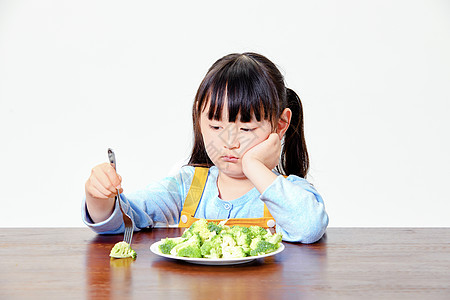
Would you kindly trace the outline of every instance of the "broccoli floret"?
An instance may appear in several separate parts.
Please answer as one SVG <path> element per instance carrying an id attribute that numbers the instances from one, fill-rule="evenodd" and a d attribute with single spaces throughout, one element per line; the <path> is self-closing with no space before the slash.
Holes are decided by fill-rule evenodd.
<path id="1" fill-rule="evenodd" d="M 222 248 L 222 252 L 223 258 L 240 258 L 245 257 L 247 256 L 245 252 L 242 247 L 238 246 L 229 246 Z"/>
<path id="2" fill-rule="evenodd" d="M 244 233 L 248 234 L 250 233 L 250 229 L 247 227 L 236 225 L 231 227 L 230 232 L 233 234 L 235 234 L 239 232 L 240 233 Z"/>
<path id="3" fill-rule="evenodd" d="M 178 250 L 177 255 L 177 256 L 186 257 L 197 258 L 201 258 L 202 256 L 202 254 L 200 248 L 197 246 L 189 245 L 187 246 L 182 248 Z"/>
<path id="4" fill-rule="evenodd" d="M 246 256 L 250 256 L 250 253 L 252 249 L 251 250 L 250 246 L 242 245 L 244 246 L 241 246 L 246 255 Z"/>
<path id="5" fill-rule="evenodd" d="M 187 239 L 180 237 L 176 238 L 170 238 L 162 239 L 161 242 L 162 242 L 159 246 L 159 250 L 164 254 L 169 254 L 173 247 L 174 247 L 178 244 L 179 244 Z"/>
<path id="6" fill-rule="evenodd" d="M 266 235 L 267 233 L 266 229 L 263 228 L 258 226 L 250 226 L 249 228 L 250 234 L 251 234 L 253 238 Z"/>
<path id="7" fill-rule="evenodd" d="M 250 244 L 250 246 L 251 250 L 252 250 L 256 249 L 258 242 L 260 242 L 262 239 L 259 237 L 255 237 L 257 238 L 253 238 Z"/>
<path id="8" fill-rule="evenodd" d="M 187 240 L 174 246 L 170 252 L 171 255 L 177 256 L 179 251 L 184 248 L 192 246 L 197 248 L 200 250 L 201 243 L 201 239 L 199 235 L 198 234 L 194 234 Z"/>
<path id="9" fill-rule="evenodd" d="M 201 249 L 201 253 L 203 256 L 208 255 L 209 255 L 214 246 L 212 242 L 211 241 L 207 241 L 199 248 Z"/>
<path id="10" fill-rule="evenodd" d="M 181 237 L 183 238 L 190 239 L 188 238 L 192 237 L 193 233 L 188 229 L 186 229 L 182 235 Z"/>
<path id="11" fill-rule="evenodd" d="M 250 246 L 251 241 L 252 243 L 252 238 L 250 234 L 246 233 L 244 232 L 246 231 L 235 231 L 233 235 L 236 242 L 239 246 Z"/>
<path id="12" fill-rule="evenodd" d="M 210 239 L 217 234 L 215 230 L 209 230 L 207 220 L 203 219 L 198 219 L 200 220 L 195 221 L 190 227 L 183 235 L 186 235 L 183 237 L 187 238 L 191 236 L 196 233 L 200 235 L 200 236 L 203 242 Z"/>
<path id="13" fill-rule="evenodd" d="M 251 249 L 250 254 L 252 256 L 254 256 L 266 254 L 272 252 L 274 252 L 278 247 L 278 246 L 266 241 L 262 240 L 261 240 L 256 243 L 256 247 Z"/>
<path id="14" fill-rule="evenodd" d="M 264 240 L 266 240 L 272 236 L 272 234 L 270 230 L 268 229 L 264 230 L 266 231 L 264 235 L 261 235 L 261 238 Z"/>
<path id="15" fill-rule="evenodd" d="M 265 240 L 271 243 L 280 246 L 278 245 L 282 240 L 282 235 L 278 233 L 276 233 L 272 235 L 267 237 L 266 238 Z"/>
<path id="16" fill-rule="evenodd" d="M 123 241 L 115 244 L 111 250 L 110 255 L 111 257 L 118 258 L 123 258 L 130 257 L 134 259 L 135 259 L 137 255 L 135 251 L 132 249 L 131 248 L 129 244 Z"/>
<path id="17" fill-rule="evenodd" d="M 217 235 L 221 232 L 223 228 L 212 222 L 209 222 L 207 226 L 208 230 L 212 232 L 213 231 L 215 231 Z"/>
<path id="18" fill-rule="evenodd" d="M 218 257 L 222 251 L 222 238 L 223 237 L 215 235 L 211 240 L 204 242 L 201 248 L 202 255 L 206 257 L 213 256 L 218 258 Z"/>
<path id="19" fill-rule="evenodd" d="M 203 256 L 206 258 L 210 258 L 213 259 L 222 258 L 222 248 L 220 247 L 217 248 L 212 248 L 210 253 L 211 254 Z"/>
<path id="20" fill-rule="evenodd" d="M 226 234 L 222 234 L 222 248 L 229 246 L 236 246 L 236 242 L 232 234 L 228 233 L 224 233 Z"/>

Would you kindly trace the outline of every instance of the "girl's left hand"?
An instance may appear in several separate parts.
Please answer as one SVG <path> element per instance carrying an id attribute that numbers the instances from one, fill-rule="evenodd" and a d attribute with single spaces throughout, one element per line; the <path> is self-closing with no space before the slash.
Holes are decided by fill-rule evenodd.
<path id="1" fill-rule="evenodd" d="M 242 159 L 242 164 L 244 175 L 246 166 L 247 166 L 253 162 L 259 162 L 263 164 L 270 170 L 274 169 L 278 164 L 280 159 L 281 145 L 280 136 L 276 133 L 271 133 L 266 140 L 256 145 L 249 150 L 245 153 Z"/>

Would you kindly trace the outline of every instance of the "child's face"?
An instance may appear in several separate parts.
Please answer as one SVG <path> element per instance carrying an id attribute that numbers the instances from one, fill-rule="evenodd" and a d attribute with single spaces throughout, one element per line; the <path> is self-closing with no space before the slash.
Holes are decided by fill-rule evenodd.
<path id="1" fill-rule="evenodd" d="M 242 158 L 247 151 L 256 145 L 267 139 L 269 135 L 272 131 L 272 127 L 269 121 L 263 120 L 259 122 L 253 117 L 252 121 L 247 123 L 239 122 L 240 116 L 238 115 L 235 122 L 228 122 L 228 112 L 226 100 L 223 106 L 221 121 L 211 120 L 208 119 L 208 114 L 209 102 L 201 115 L 200 126 L 206 150 L 209 157 L 216 167 L 222 172 L 231 177 L 240 178 L 246 177 L 242 171 Z"/>

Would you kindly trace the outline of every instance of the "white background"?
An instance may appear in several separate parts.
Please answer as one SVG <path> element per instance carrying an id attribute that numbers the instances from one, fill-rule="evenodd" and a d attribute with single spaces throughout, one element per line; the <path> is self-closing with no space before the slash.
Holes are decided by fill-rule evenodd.
<path id="1" fill-rule="evenodd" d="M 450 177 L 450 1 L 277 1 L 231 1 L 0 1 L 0 227 L 39 226 L 83 226 L 80 209 L 85 183 L 93 166 L 107 160 L 107 147 L 115 149 L 125 191 L 137 189 L 165 176 L 188 156 L 192 140 L 191 105 L 198 86 L 210 65 L 221 56 L 234 52 L 255 51 L 265 55 L 278 65 L 285 76 L 287 85 L 297 91 L 304 104 L 306 138 L 311 160 L 309 179 L 323 196 L 332 226 L 450 226 L 450 197 L 448 189 Z"/>

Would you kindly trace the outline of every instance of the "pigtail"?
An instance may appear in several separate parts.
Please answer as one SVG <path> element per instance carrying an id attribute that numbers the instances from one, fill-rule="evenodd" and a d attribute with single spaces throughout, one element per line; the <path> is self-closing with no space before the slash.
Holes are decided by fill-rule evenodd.
<path id="1" fill-rule="evenodd" d="M 296 175 L 305 179 L 309 168 L 309 157 L 304 136 L 303 115 L 303 111 L 301 101 L 297 94 L 293 90 L 286 88 L 287 107 L 292 111 L 292 115 L 290 125 L 287 130 L 284 137 L 284 142 L 281 153 L 280 163 L 277 169 L 281 173 L 287 175 Z"/>

